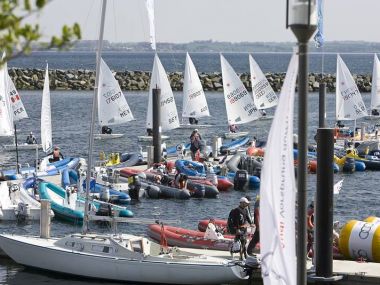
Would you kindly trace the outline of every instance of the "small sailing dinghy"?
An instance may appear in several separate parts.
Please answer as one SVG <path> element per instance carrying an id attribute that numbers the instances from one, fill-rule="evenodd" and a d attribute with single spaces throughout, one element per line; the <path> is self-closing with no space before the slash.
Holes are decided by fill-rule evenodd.
<path id="1" fill-rule="evenodd" d="M 276 106 L 278 102 L 278 98 L 276 94 L 262 71 L 259 66 L 251 55 L 249 55 L 250 72 L 252 87 L 252 91 L 255 104 L 260 113 L 259 120 L 269 120 L 273 119 L 273 116 L 267 114 L 265 110 L 266 109 Z"/>
<path id="2" fill-rule="evenodd" d="M 238 125 L 247 123 L 258 119 L 260 115 L 256 107 L 252 96 L 248 92 L 242 82 L 226 59 L 221 54 L 221 63 L 223 83 L 224 95 L 227 117 L 229 126 L 234 125 Z M 234 138 L 244 136 L 248 134 L 248 132 L 238 132 L 229 132 L 224 134 L 224 138 Z"/>
<path id="3" fill-rule="evenodd" d="M 189 122 L 181 124 L 179 128 L 203 128 L 208 127 L 211 125 L 203 124 L 198 124 L 198 118 L 210 116 L 209 110 L 205 94 L 197 72 L 189 54 L 187 52 L 186 56 L 186 60 L 184 76 L 183 94 L 183 98 L 182 117 L 183 120 L 189 118 Z M 190 121 L 195 122 L 191 125 Z"/>
<path id="4" fill-rule="evenodd" d="M 374 56 L 374 62 L 372 78 L 371 102 L 370 105 L 370 115 L 364 117 L 364 119 L 369 120 L 380 120 L 380 62 L 376 54 Z"/>
<path id="5" fill-rule="evenodd" d="M 109 125 L 119 125 L 135 119 L 132 114 L 132 113 L 118 82 L 114 77 L 111 71 L 103 59 L 101 59 L 100 67 L 98 97 L 97 95 L 98 103 L 98 121 L 100 126 L 105 127 L 106 130 L 110 130 Z M 120 138 L 125 134 L 108 132 L 96 134 L 95 133 L 94 138 L 99 140 Z"/>

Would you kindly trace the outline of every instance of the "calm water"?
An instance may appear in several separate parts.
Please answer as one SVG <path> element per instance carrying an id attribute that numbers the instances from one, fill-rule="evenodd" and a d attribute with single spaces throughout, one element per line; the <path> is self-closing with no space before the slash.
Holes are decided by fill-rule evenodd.
<path id="1" fill-rule="evenodd" d="M 19 57 L 9 62 L 9 67 L 35 68 L 44 69 L 47 61 L 50 69 L 95 69 L 95 53 L 83 52 L 35 52 L 27 57 Z M 103 57 L 112 70 L 152 71 L 154 53 L 149 53 L 103 52 Z M 264 72 L 286 72 L 290 57 L 290 53 L 252 53 L 255 59 Z M 341 54 L 343 59 L 352 73 L 359 74 L 372 74 L 373 58 L 373 54 Z M 190 54 L 198 72 L 221 72 L 219 53 L 192 53 Z M 323 58 L 321 54 L 311 54 L 309 58 L 310 68 L 310 72 L 322 73 L 321 72 L 336 74 L 336 54 L 326 54 Z M 167 72 L 178 71 L 183 71 L 185 66 L 185 53 L 159 53 L 160 58 Z M 238 73 L 249 72 L 248 53 L 225 53 L 224 55 Z"/>
<path id="2" fill-rule="evenodd" d="M 52 92 L 51 97 L 52 107 L 53 143 L 59 145 L 64 156 L 82 156 L 87 157 L 87 150 L 92 92 Z M 201 200 L 193 199 L 187 201 L 165 200 L 143 200 L 137 204 L 129 206 L 134 213 L 136 217 L 167 219 L 181 219 L 179 226 L 196 229 L 199 219 L 212 217 L 221 218 L 226 218 L 230 210 L 238 205 L 238 199 L 244 194 L 234 191 L 227 193 L 221 193 L 219 199 L 205 199 Z M 363 219 L 370 215 L 380 216 L 378 193 L 380 178 L 377 172 L 370 172 L 355 173 L 350 175 L 340 174 L 335 174 L 335 181 L 344 178 L 343 190 L 340 195 L 336 197 L 334 211 L 335 215 L 334 220 L 346 221 L 350 219 Z M 124 138 L 107 141 L 95 141 L 94 157 L 98 157 L 98 152 L 103 151 L 107 153 L 114 151 L 129 152 L 138 150 L 137 136 L 144 134 L 147 99 L 147 92 L 127 93 L 127 98 L 136 120 L 127 124 L 113 127 L 114 132 L 126 133 Z M 5 259 L 0 259 L 0 284 L 25 284 L 29 282 L 36 284 L 106 284 L 92 281 L 76 279 L 69 279 L 65 276 L 25 268 Z M 201 130 L 202 136 L 211 141 L 212 137 L 222 133 L 227 130 L 223 93 L 206 93 L 212 117 L 201 119 L 201 123 L 207 123 L 216 125 L 206 130 Z M 21 121 L 18 125 L 20 129 L 19 135 L 20 140 L 24 140 L 29 132 L 33 131 L 39 140 L 41 91 L 22 91 L 21 96 L 31 119 Z M 318 123 L 318 94 L 310 94 L 309 107 L 309 137 L 311 142 Z M 0 231 L 20 233 L 38 233 L 39 225 L 34 223 L 22 226 L 18 226 L 12 223 L 0 223 Z M 271 122 L 263 121 L 248 124 L 241 127 L 242 130 L 248 130 L 259 138 L 266 139 Z M 53 220 L 52 225 L 52 235 L 59 235 L 80 230 L 78 226 Z M 174 145 L 178 143 L 187 141 L 190 130 L 177 129 L 167 133 L 172 137 L 167 145 Z M 329 125 L 332 125 L 335 112 L 335 94 L 327 94 L 327 116 Z M 145 234 L 146 226 L 142 225 L 120 225 L 121 231 L 127 231 L 138 234 Z M 13 152 L 0 152 L 0 167 L 14 163 L 15 159 Z M 32 163 L 35 157 L 35 152 L 22 152 L 19 159 L 23 164 Z M 308 186 L 308 192 L 309 198 L 314 195 L 316 180 L 316 175 L 309 175 Z M 181 93 L 174 93 L 179 112 L 182 105 Z M 363 95 L 367 107 L 369 103 L 369 95 Z M 100 231 L 108 231 L 93 225 L 93 230 Z M 253 196 L 257 195 L 257 190 L 248 194 Z M 0 143 L 11 142 L 2 138 Z"/>

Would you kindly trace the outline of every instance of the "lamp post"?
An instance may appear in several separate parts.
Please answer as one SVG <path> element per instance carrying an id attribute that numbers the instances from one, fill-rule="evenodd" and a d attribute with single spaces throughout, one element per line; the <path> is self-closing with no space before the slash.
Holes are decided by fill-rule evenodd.
<path id="1" fill-rule="evenodd" d="M 306 207 L 307 159 L 307 141 L 308 127 L 307 129 L 308 120 L 307 116 L 308 112 L 308 54 L 307 56 L 308 48 L 307 44 L 310 38 L 316 30 L 317 21 L 316 6 L 316 0 L 287 0 L 287 29 L 289 26 L 297 38 L 298 44 L 299 63 L 298 86 L 298 93 L 299 97 L 298 104 L 298 156 L 297 185 L 298 191 L 297 195 L 298 205 L 297 214 L 298 218 L 297 225 L 297 284 L 300 285 L 306 284 L 306 219 Z"/>

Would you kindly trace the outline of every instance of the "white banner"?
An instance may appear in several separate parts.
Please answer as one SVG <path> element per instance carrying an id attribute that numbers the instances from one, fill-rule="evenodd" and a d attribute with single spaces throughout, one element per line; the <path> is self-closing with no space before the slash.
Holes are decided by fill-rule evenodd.
<path id="1" fill-rule="evenodd" d="M 48 65 L 47 63 L 46 68 L 45 77 L 42 97 L 41 114 L 41 141 L 42 147 L 44 152 L 49 152 L 52 148 L 52 133 L 51 114 L 50 93 L 49 78 L 48 69 Z"/>
<path id="2" fill-rule="evenodd" d="M 155 24 L 154 5 L 154 0 L 146 0 L 146 5 L 148 16 L 149 24 L 150 38 L 151 48 L 154 50 L 156 50 L 156 43 L 155 28 Z"/>
<path id="3" fill-rule="evenodd" d="M 361 95 L 357 86 L 349 70 L 344 62 L 338 54 L 337 59 L 337 64 L 336 87 L 336 120 L 355 120 L 365 116 L 367 116 L 367 111 Z"/>
<path id="4" fill-rule="evenodd" d="M 380 108 L 380 63 L 378 58 L 376 54 L 374 56 L 374 62 L 372 78 L 372 82 L 371 99 L 370 111 L 374 110 L 372 109 Z"/>
<path id="5" fill-rule="evenodd" d="M 293 155 L 293 122 L 295 85 L 298 71 L 298 56 L 294 54 L 291 59 L 286 76 L 270 131 L 266 148 L 265 157 L 261 176 L 260 197 L 260 236 L 262 237 L 260 241 L 261 250 L 262 268 L 261 272 L 265 285 L 280 284 L 296 284 L 296 261 L 295 238 L 295 195 L 296 191 Z"/>
<path id="6" fill-rule="evenodd" d="M 9 92 L 8 79 L 7 65 L 6 63 L 1 67 L 0 72 L 0 136 L 12 136 L 14 133 L 13 121 L 13 117 L 11 111 L 11 105 L 9 95 L 8 97 Z"/>

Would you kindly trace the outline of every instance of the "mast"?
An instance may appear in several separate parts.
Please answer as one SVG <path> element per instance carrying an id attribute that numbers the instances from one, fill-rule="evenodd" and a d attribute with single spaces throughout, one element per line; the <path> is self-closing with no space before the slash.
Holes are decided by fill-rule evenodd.
<path id="1" fill-rule="evenodd" d="M 86 234 L 88 230 L 88 225 L 89 217 L 88 219 L 89 205 L 89 199 L 90 183 L 92 163 L 92 158 L 94 138 L 94 129 L 97 106 L 98 87 L 101 55 L 103 44 L 104 27 L 105 21 L 106 8 L 107 0 L 102 0 L 102 8 L 101 21 L 99 33 L 98 45 L 96 57 L 96 76 L 94 90 L 94 94 L 93 98 L 91 119 L 89 141 L 88 160 L 86 180 L 86 193 L 85 208 L 83 225 L 82 232 L 84 234 Z"/>

